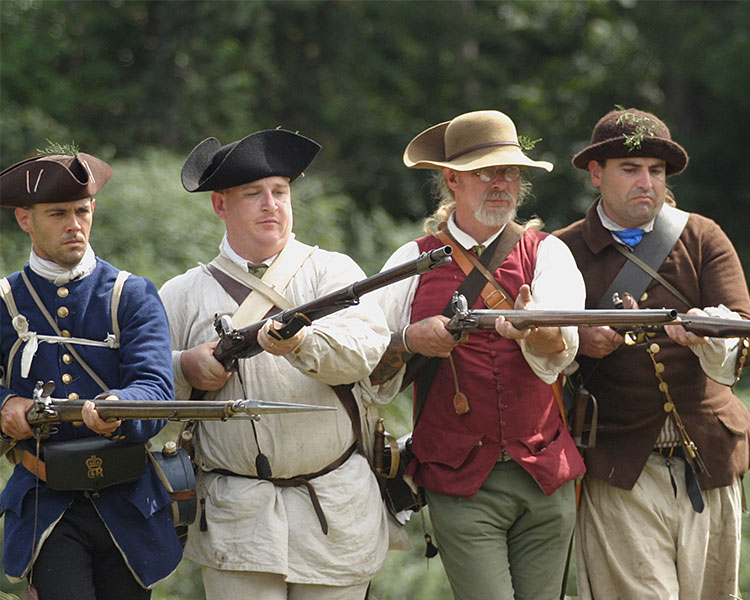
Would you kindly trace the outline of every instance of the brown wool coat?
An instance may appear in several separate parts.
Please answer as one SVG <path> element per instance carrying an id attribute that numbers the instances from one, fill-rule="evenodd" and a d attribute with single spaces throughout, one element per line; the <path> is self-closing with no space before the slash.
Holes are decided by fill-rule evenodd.
<path id="1" fill-rule="evenodd" d="M 587 474 L 624 489 L 631 489 L 644 466 L 666 417 L 663 407 L 665 397 L 659 390 L 652 362 L 644 347 L 623 347 L 599 361 L 583 356 L 578 357 L 588 390 L 597 398 L 599 406 L 599 426 L 596 447 L 585 452 Z M 701 475 L 698 479 L 703 490 L 730 485 L 734 477 L 750 470 L 750 414 L 731 389 L 708 378 L 691 350 L 672 342 L 662 331 L 652 339 L 662 348 L 655 358 L 667 367 L 662 375 L 687 429 L 707 466 L 709 475 Z M 722 303 L 746 319 L 750 318 L 750 296 L 740 261 L 730 241 L 718 225 L 710 219 L 691 213 L 685 228 L 658 272 L 692 303 L 688 307 L 653 279 L 639 303 L 641 308 L 674 308 L 683 313 L 693 307 L 704 308 Z M 613 237 L 601 224 L 593 204 L 583 219 L 553 233 L 569 246 L 585 279 L 587 295 L 586 308 L 596 308 L 600 299 L 627 259 L 615 250 Z"/>

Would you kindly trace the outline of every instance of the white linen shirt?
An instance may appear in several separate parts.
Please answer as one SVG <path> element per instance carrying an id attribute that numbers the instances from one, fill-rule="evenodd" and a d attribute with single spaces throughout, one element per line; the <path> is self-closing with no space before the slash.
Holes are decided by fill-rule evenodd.
<path id="1" fill-rule="evenodd" d="M 274 476 L 282 478 L 319 471 L 340 457 L 355 442 L 349 416 L 330 386 L 366 378 L 384 353 L 390 337 L 382 311 L 371 296 L 364 296 L 360 304 L 312 322 L 298 348 L 280 358 L 265 352 L 240 361 L 239 370 L 220 391 L 206 394 L 206 399 L 232 399 L 243 398 L 333 406 L 339 409 L 335 412 L 264 415 L 256 424 L 257 446 L 250 420 L 199 423 L 199 495 L 206 497 L 207 532 L 199 531 L 198 522 L 190 527 L 185 557 L 217 569 L 266 572 L 284 575 L 289 583 L 333 585 L 354 585 L 370 581 L 382 568 L 388 545 L 387 517 L 376 480 L 365 458 L 356 452 L 338 469 L 312 480 L 330 529 L 324 536 L 306 487 L 281 488 L 263 480 L 207 473 L 217 467 L 244 475 L 254 475 L 258 446 L 269 459 Z M 215 313 L 232 315 L 239 307 L 202 265 L 165 283 L 160 292 L 169 317 L 177 398 L 191 398 L 191 390 L 179 367 L 181 351 L 218 338 L 213 326 Z M 349 257 L 316 248 L 292 279 L 284 294 L 295 307 L 363 279 L 365 274 Z"/>

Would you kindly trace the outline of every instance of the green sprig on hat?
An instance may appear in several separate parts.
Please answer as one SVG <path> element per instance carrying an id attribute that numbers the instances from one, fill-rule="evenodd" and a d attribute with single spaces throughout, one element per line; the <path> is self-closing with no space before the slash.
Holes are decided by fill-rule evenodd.
<path id="1" fill-rule="evenodd" d="M 532 150 L 538 142 L 542 142 L 543 138 L 540 138 L 533 140 L 528 136 L 523 135 L 519 135 L 518 140 L 521 150 L 526 151 Z"/>
<path id="2" fill-rule="evenodd" d="M 624 134 L 625 141 L 624 142 L 629 151 L 637 150 L 641 148 L 645 136 L 655 137 L 657 124 L 653 119 L 646 116 L 639 115 L 629 112 L 625 112 L 617 118 L 616 124 L 621 126 L 628 124 L 634 126 L 634 130 L 632 134 Z M 616 105 L 617 110 L 626 110 L 623 106 Z"/>
<path id="3" fill-rule="evenodd" d="M 37 149 L 38 156 L 64 155 L 65 156 L 76 156 L 79 152 L 79 146 L 72 140 L 70 144 L 60 144 L 47 139 L 47 146 L 43 149 Z"/>

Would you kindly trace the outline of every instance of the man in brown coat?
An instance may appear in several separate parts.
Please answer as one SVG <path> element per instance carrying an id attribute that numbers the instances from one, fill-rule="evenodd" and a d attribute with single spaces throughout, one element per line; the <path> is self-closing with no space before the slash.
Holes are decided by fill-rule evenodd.
<path id="1" fill-rule="evenodd" d="M 737 590 L 741 526 L 741 476 L 750 467 L 750 414 L 731 390 L 748 355 L 748 339 L 700 338 L 678 324 L 646 338 L 642 344 L 626 345 L 622 336 L 609 327 L 580 328 L 580 380 L 599 402 L 597 445 L 585 452 L 587 472 L 584 482 L 577 526 L 576 550 L 579 598 L 641 600 L 730 598 Z M 667 176 L 682 172 L 688 163 L 687 152 L 673 140 L 666 125 L 653 114 L 629 109 L 609 112 L 595 126 L 590 145 L 573 157 L 574 166 L 588 171 L 592 183 L 601 193 L 581 220 L 556 233 L 572 250 L 587 285 L 586 308 L 610 308 L 621 300 L 624 308 L 674 308 L 681 312 L 750 319 L 750 299 L 741 264 L 731 242 L 717 224 L 704 216 L 679 210 L 667 203 Z M 633 262 L 632 258 L 644 260 L 657 274 L 653 277 Z"/>

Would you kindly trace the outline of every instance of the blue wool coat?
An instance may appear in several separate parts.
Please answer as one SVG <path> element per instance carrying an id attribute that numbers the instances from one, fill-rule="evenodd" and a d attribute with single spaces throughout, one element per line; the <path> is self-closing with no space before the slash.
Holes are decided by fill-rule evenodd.
<path id="1" fill-rule="evenodd" d="M 174 397 L 169 330 L 165 313 L 154 284 L 146 279 L 132 275 L 125 282 L 118 310 L 121 346 L 117 349 L 80 345 L 73 347 L 112 391 L 124 400 L 169 400 Z M 169 510 L 170 497 L 148 463 L 146 471 L 137 481 L 104 489 L 92 501 L 136 577 L 144 587 L 151 587 L 172 573 L 182 557 L 182 549 L 176 535 Z M 118 269 L 98 258 L 95 270 L 83 279 L 58 286 L 34 274 L 27 263 L 23 269 L 60 329 L 74 337 L 103 341 L 112 329 L 110 308 L 112 292 Z M 13 362 L 10 387 L 0 386 L 0 402 L 11 394 L 31 398 L 36 381 L 54 381 L 54 398 L 67 398 L 74 394 L 83 399 L 96 397 L 103 391 L 61 344 L 40 342 L 27 378 L 21 376 L 21 346 Z M 0 497 L 0 512 L 5 514 L 3 568 L 10 577 L 22 578 L 31 566 L 34 529 L 35 476 L 18 464 Z M 81 492 L 52 491 L 40 481 L 35 542 L 64 512 Z M 48 335 L 56 335 L 34 302 L 18 271 L 8 277 L 19 313 L 28 319 L 30 331 Z M 145 442 L 162 428 L 166 422 L 128 420 L 113 433 L 133 442 Z M 0 363 L 7 369 L 10 348 L 17 339 L 6 304 L 0 300 Z M 61 441 L 99 435 L 85 427 L 65 423 L 55 426 L 53 435 L 46 441 Z M 35 452 L 34 439 L 21 442 L 18 447 Z"/>

